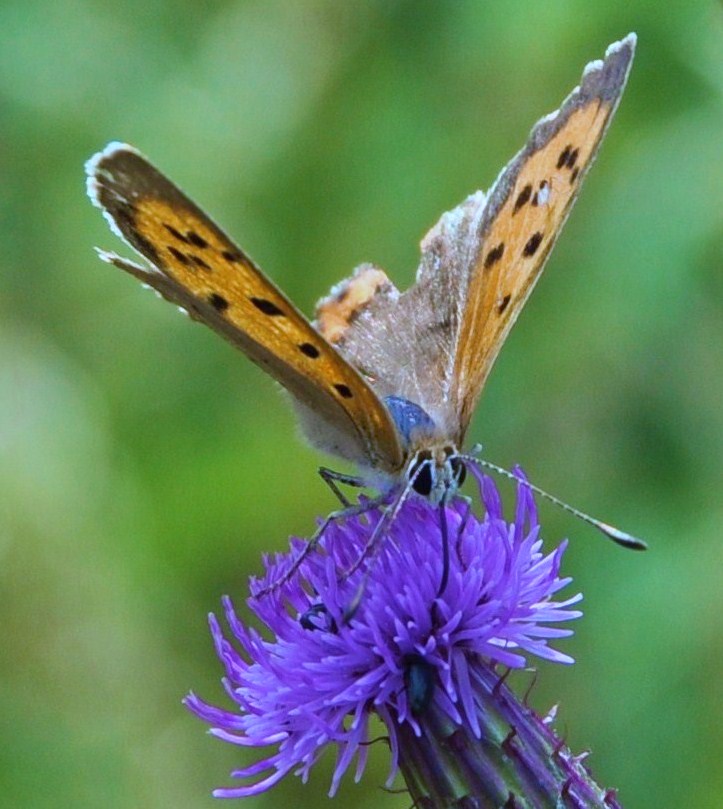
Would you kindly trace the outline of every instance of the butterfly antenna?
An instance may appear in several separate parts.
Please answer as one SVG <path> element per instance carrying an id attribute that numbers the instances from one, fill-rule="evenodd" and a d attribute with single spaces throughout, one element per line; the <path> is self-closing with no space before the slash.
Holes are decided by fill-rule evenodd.
<path id="1" fill-rule="evenodd" d="M 645 550 L 649 547 L 644 541 L 587 514 L 572 506 L 528 481 L 519 477 L 510 471 L 491 462 L 471 455 L 459 456 L 464 460 L 494 472 L 524 485 L 543 498 L 549 501 L 600 531 L 605 537 L 612 540 L 620 546 L 634 550 Z"/>

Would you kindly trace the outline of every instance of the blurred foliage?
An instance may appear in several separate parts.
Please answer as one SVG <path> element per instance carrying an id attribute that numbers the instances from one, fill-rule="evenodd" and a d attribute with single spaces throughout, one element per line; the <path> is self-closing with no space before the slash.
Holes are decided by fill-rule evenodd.
<path id="1" fill-rule="evenodd" d="M 572 536 L 566 569 L 585 594 L 585 616 L 564 648 L 579 660 L 570 669 L 543 667 L 532 699 L 540 709 L 561 701 L 560 725 L 574 749 L 592 749 L 591 768 L 630 807 L 720 807 L 723 794 L 721 509 L 723 286 L 721 280 L 721 11 L 713 2 L 471 2 L 336 2 L 332 0 L 107 4 L 98 0 L 6 0 L 0 7 L 0 194 L 4 239 L 0 281 L 0 604 L 4 650 L 0 663 L 0 802 L 7 807 L 210 807 L 210 788 L 229 782 L 227 771 L 255 755 L 217 742 L 179 704 L 188 689 L 223 700 L 205 617 L 225 592 L 243 601 L 248 573 L 259 571 L 261 550 L 283 549 L 289 533 L 306 534 L 334 502 L 314 471 L 322 458 L 298 442 L 289 408 L 268 379 L 229 347 L 94 258 L 92 245 L 123 249 L 84 196 L 82 162 L 112 138 L 136 144 L 217 217 L 304 310 L 359 262 L 374 259 L 404 287 L 414 278 L 420 238 L 441 214 L 478 187 L 488 187 L 541 115 L 559 105 L 587 63 L 632 29 L 640 35 L 637 59 L 617 118 L 547 272 L 495 368 L 470 434 L 499 463 L 520 462 L 538 484 L 651 540 L 647 555 L 625 554 L 553 509 L 543 507 L 547 537 Z M 388 756 L 378 748 L 361 785 L 345 784 L 340 799 L 350 806 L 406 807 L 409 799 L 379 792 Z M 248 806 L 319 806 L 328 786 L 328 762 L 305 788 L 294 777 Z"/>

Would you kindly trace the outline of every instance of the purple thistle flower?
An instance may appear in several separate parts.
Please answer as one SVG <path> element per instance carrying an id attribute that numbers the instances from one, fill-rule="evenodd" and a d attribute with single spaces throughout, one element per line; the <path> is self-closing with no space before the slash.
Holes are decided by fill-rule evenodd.
<path id="1" fill-rule="evenodd" d="M 190 693 L 185 705 L 211 726 L 211 734 L 239 746 L 271 748 L 269 756 L 231 775 L 247 784 L 214 791 L 216 797 L 244 797 L 264 792 L 292 771 L 306 781 L 320 754 L 331 745 L 338 753 L 329 794 L 334 795 L 345 773 L 355 761 L 355 781 L 361 778 L 367 758 L 370 718 L 376 713 L 386 724 L 391 752 L 389 785 L 400 768 L 414 798 L 434 807 L 460 793 L 491 797 L 501 805 L 518 793 L 564 798 L 564 789 L 585 799 L 569 806 L 617 806 L 614 798 L 584 778 L 585 768 L 561 744 L 548 725 L 516 700 L 494 669 L 495 663 L 512 669 L 524 667 L 532 655 L 562 664 L 574 661 L 548 644 L 573 633 L 556 625 L 582 615 L 571 607 L 582 599 L 580 594 L 559 602 L 553 596 L 571 581 L 558 575 L 566 541 L 544 556 L 534 500 L 521 472 L 514 522 L 504 520 L 499 492 L 491 479 L 476 472 L 486 516 L 479 520 L 461 497 L 444 507 L 450 536 L 449 577 L 444 593 L 438 595 L 443 565 L 439 511 L 420 498 L 409 499 L 383 538 L 378 554 L 370 565 L 361 603 L 349 621 L 344 614 L 364 575 L 364 564 L 348 577 L 381 513 L 377 510 L 330 525 L 318 547 L 283 585 L 261 597 L 253 597 L 284 576 L 305 543 L 292 538 L 290 552 L 265 559 L 266 573 L 262 580 L 252 580 L 250 607 L 271 633 L 271 640 L 240 621 L 229 598 L 223 599 L 231 640 L 212 614 L 210 624 L 216 650 L 226 669 L 225 688 L 235 707 L 216 708 Z"/>

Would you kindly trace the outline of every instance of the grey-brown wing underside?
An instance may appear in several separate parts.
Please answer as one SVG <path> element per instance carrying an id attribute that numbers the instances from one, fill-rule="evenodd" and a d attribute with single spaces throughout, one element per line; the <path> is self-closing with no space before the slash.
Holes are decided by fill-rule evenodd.
<path id="1" fill-rule="evenodd" d="M 635 50 L 634 34 L 608 48 L 605 59 L 587 65 L 580 83 L 557 111 L 540 120 L 533 129 L 524 148 L 508 163 L 487 195 L 479 191 L 442 217 L 422 242 L 422 257 L 415 284 L 402 294 L 386 278 L 369 283 L 371 269 L 364 267 L 320 304 L 317 315 L 321 330 L 374 385 L 380 395 L 399 395 L 421 404 L 434 418 L 449 438 L 461 443 L 485 381 L 503 342 L 536 282 L 580 188 L 622 94 Z M 357 306 L 331 332 L 326 324 L 361 287 Z"/>

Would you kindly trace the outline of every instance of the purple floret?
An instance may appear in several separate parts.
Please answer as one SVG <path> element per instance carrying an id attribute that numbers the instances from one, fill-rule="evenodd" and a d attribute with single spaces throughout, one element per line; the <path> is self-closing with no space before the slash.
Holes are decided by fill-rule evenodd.
<path id="1" fill-rule="evenodd" d="M 406 503 L 384 537 L 377 557 L 371 562 L 362 600 L 350 621 L 344 617 L 365 572 L 363 565 L 346 579 L 344 573 L 353 567 L 381 515 L 378 510 L 329 526 L 317 550 L 309 554 L 294 575 L 278 589 L 248 603 L 268 631 L 269 639 L 240 621 L 229 598 L 223 599 L 229 631 L 223 631 L 214 615 L 209 619 L 217 653 L 226 668 L 225 688 L 235 707 L 219 709 L 190 694 L 185 704 L 211 726 L 213 735 L 240 746 L 272 747 L 270 756 L 232 775 L 248 784 L 214 791 L 217 797 L 241 797 L 262 793 L 291 771 L 305 779 L 327 745 L 336 747 L 337 759 L 330 790 L 332 796 L 354 759 L 356 781 L 365 768 L 370 717 L 376 713 L 387 725 L 391 751 L 390 784 L 398 768 L 398 727 L 407 725 L 417 737 L 421 731 L 405 682 L 410 660 L 423 661 L 424 680 L 435 708 L 479 738 L 478 669 L 494 663 L 521 669 L 532 655 L 563 664 L 574 661 L 548 644 L 573 632 L 555 625 L 581 616 L 572 606 L 582 600 L 579 594 L 560 602 L 552 597 L 571 581 L 558 575 L 566 541 L 544 556 L 534 500 L 520 473 L 514 522 L 504 520 L 499 492 L 490 478 L 478 475 L 485 516 L 478 519 L 461 497 L 445 507 L 450 540 L 449 579 L 443 594 L 437 596 L 443 566 L 439 511 L 417 496 Z M 290 552 L 265 559 L 266 573 L 261 581 L 252 581 L 252 593 L 259 593 L 282 577 L 304 546 L 304 540 L 292 539 Z"/>

